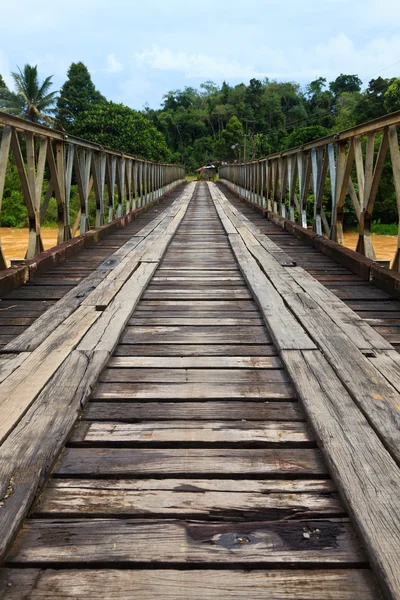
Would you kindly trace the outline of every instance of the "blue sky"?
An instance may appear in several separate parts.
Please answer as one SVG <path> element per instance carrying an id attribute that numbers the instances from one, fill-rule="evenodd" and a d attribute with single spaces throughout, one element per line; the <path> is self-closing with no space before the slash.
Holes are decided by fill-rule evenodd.
<path id="1" fill-rule="evenodd" d="M 67 2 L 16 0 L 1 6 L 2 22 L 0 42 L 0 72 L 9 84 L 9 72 L 26 63 L 37 64 L 41 78 L 53 73 L 56 90 L 62 86 L 70 62 L 82 61 L 87 65 L 97 88 L 109 99 L 140 109 L 147 103 L 152 107 L 158 107 L 167 91 L 188 86 L 197 87 L 207 79 L 220 84 L 224 79 L 233 85 L 254 77 L 297 81 L 303 85 L 321 75 L 332 81 L 341 72 L 359 75 L 366 82 L 373 76 L 400 76 L 400 0 L 220 0 L 216 2 L 195 3 L 181 0 L 120 0 L 114 3 L 109 0 L 71 0 Z"/>

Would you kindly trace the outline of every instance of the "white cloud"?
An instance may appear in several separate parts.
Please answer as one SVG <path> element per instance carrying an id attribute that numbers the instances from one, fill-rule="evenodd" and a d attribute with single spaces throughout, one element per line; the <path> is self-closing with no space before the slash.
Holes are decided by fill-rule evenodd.
<path id="1" fill-rule="evenodd" d="M 262 76 L 251 65 L 247 65 L 202 53 L 187 53 L 182 51 L 174 52 L 167 48 L 162 48 L 155 46 L 150 50 L 146 50 L 140 53 L 135 54 L 136 65 L 143 70 L 149 68 L 164 71 L 174 71 L 182 73 L 188 78 L 243 78 Z"/>
<path id="2" fill-rule="evenodd" d="M 329 74 L 333 75 L 341 72 L 350 73 L 357 73 L 362 79 L 367 80 L 380 74 L 384 77 L 396 76 L 400 71 L 400 65 L 390 67 L 395 63 L 400 61 L 400 36 L 396 35 L 389 38 L 376 38 L 371 40 L 365 44 L 357 46 L 350 38 L 343 33 L 339 34 L 327 41 L 327 43 L 318 45 L 315 50 L 315 54 L 316 66 L 319 68 L 325 66 Z"/>
<path id="3" fill-rule="evenodd" d="M 123 71 L 123 67 L 122 63 L 118 61 L 114 54 L 110 54 L 107 56 L 106 63 L 106 68 L 105 70 L 110 73 L 117 73 Z"/>

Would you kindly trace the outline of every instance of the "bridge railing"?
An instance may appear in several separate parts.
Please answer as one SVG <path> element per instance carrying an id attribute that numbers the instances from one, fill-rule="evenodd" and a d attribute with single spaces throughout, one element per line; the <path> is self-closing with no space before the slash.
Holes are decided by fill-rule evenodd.
<path id="1" fill-rule="evenodd" d="M 68 241 L 80 228 L 80 234 L 86 233 L 91 226 L 99 227 L 159 198 L 184 180 L 185 170 L 180 166 L 154 162 L 128 155 L 47 127 L 29 122 L 0 111 L 0 212 L 8 173 L 14 168 L 28 215 L 29 235 L 26 258 L 30 259 L 43 250 L 41 230 L 51 198 L 55 197 L 57 205 L 58 225 L 57 243 Z M 73 183 L 77 186 L 80 207 L 75 223 L 71 223 L 70 213 L 71 187 Z M 95 216 L 90 224 L 89 201 L 90 194 L 96 199 Z M 0 270 L 8 267 L 0 242 Z"/>
<path id="2" fill-rule="evenodd" d="M 400 111 L 367 123 L 261 159 L 245 163 L 224 165 L 219 170 L 220 180 L 246 199 L 268 210 L 276 213 L 306 228 L 308 223 L 312 223 L 312 229 L 343 245 L 343 229 L 345 201 L 347 196 L 351 201 L 359 226 L 357 251 L 368 258 L 376 259 L 371 237 L 371 227 L 375 202 L 383 171 L 389 163 L 393 177 L 392 182 L 397 204 L 397 214 L 400 215 L 400 162 L 399 141 Z M 391 268 L 400 273 L 400 234 Z"/>

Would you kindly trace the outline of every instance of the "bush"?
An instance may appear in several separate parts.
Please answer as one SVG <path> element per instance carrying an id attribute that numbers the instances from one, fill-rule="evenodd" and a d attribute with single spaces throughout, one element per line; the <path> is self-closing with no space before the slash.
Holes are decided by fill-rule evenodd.
<path id="1" fill-rule="evenodd" d="M 19 228 L 28 226 L 28 216 L 27 209 L 24 203 L 22 191 L 14 190 L 8 196 L 4 197 L 0 214 L 0 226 L 5 227 L 10 227 Z"/>
<path id="2" fill-rule="evenodd" d="M 398 225 L 397 223 L 387 224 L 382 224 L 379 218 L 378 220 L 374 220 L 371 225 L 371 232 L 376 234 L 379 235 L 398 235 Z"/>

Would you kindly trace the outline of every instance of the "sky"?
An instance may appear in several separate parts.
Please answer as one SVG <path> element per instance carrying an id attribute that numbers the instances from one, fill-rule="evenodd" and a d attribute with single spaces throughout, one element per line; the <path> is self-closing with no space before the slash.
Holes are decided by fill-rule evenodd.
<path id="1" fill-rule="evenodd" d="M 147 104 L 154 109 L 161 105 L 163 95 L 172 90 L 194 87 L 211 80 L 220 85 L 224 80 L 233 85 L 255 77 L 298 82 L 303 86 L 320 76 L 333 81 L 340 73 L 357 74 L 366 83 L 373 77 L 400 77 L 400 0 L 221 0 L 203 3 L 178 0 L 119 0 L 114 4 L 109 0 L 70 0 L 66 2 L 21 0 L 4 3 L 1 9 L 0 71 L 7 83 L 11 85 L 10 72 L 26 64 L 38 64 L 40 79 L 52 74 L 56 90 L 62 86 L 70 63 L 81 61 L 85 63 L 97 88 L 107 99 L 122 103 L 139 110 Z"/>

